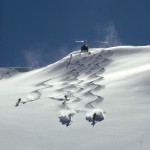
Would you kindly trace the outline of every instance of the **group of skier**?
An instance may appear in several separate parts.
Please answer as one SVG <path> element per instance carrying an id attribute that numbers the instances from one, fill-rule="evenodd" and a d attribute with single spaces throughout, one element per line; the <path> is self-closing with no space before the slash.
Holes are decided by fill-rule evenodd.
<path id="1" fill-rule="evenodd" d="M 69 100 L 66 94 L 64 97 L 64 100 L 62 104 L 64 105 L 66 102 L 70 100 L 70 98 Z M 15 107 L 19 106 L 20 102 L 21 102 L 21 98 L 19 98 L 15 106 L 17 106 Z M 95 112 L 92 117 L 92 120 L 95 121 L 97 114 Z M 69 113 L 68 117 L 71 122 L 71 117 L 74 115 L 70 114 Z"/>

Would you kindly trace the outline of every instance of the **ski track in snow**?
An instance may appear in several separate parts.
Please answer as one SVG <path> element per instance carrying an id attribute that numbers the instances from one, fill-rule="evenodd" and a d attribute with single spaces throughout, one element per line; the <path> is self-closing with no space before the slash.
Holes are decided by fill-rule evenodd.
<path id="1" fill-rule="evenodd" d="M 76 112 L 93 110 L 96 106 L 102 102 L 104 98 L 100 96 L 100 90 L 105 87 L 104 85 L 100 85 L 100 81 L 104 79 L 105 78 L 101 76 L 105 71 L 105 66 L 107 66 L 112 61 L 108 58 L 112 55 L 112 52 L 108 50 L 109 51 L 103 51 L 103 49 L 100 53 L 87 55 L 86 53 L 73 56 L 74 55 L 70 56 L 66 62 L 66 73 L 63 74 L 58 76 L 36 84 L 37 87 L 42 87 L 38 89 L 29 93 L 23 102 L 22 101 L 23 104 L 39 100 L 44 92 L 48 93 L 56 93 L 59 95 L 55 96 L 47 95 L 48 98 L 55 101 L 60 102 L 60 105 L 56 105 L 59 109 L 58 110 L 66 112 L 67 113 L 60 113 L 61 116 L 59 117 L 60 121 L 63 125 L 69 126 L 71 123 L 70 119 L 68 119 L 69 114 L 70 115 L 75 115 L 75 113 L 72 114 L 72 111 Z M 64 95 L 68 95 L 66 96 L 71 100 L 69 100 L 64 103 L 62 102 L 66 99 L 64 99 Z M 77 104 L 79 102 L 81 103 L 80 108 L 79 108 Z"/>
<path id="2" fill-rule="evenodd" d="M 32 92 L 27 95 L 25 99 L 20 102 L 21 103 L 25 104 L 26 103 L 35 101 L 40 99 L 40 98 L 42 94 L 40 91 L 41 90 L 36 90 Z"/>

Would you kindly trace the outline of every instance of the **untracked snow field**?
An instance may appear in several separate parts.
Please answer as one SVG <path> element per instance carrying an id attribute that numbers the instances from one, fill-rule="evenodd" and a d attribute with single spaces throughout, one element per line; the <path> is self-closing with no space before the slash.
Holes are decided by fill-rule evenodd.
<path id="1" fill-rule="evenodd" d="M 0 73 L 0 150 L 102 150 L 150 150 L 150 46 L 118 46 L 120 47 L 102 48 L 96 48 L 90 49 L 90 53 L 80 53 L 80 51 L 75 51 L 55 63 L 42 68 L 27 72 L 12 71 L 1 68 Z M 16 108 L 16 104 L 19 98 L 22 99 Z"/>

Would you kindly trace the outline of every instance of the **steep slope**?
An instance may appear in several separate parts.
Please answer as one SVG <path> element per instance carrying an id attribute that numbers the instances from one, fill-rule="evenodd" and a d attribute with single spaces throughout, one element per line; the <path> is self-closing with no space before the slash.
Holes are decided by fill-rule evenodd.
<path id="1" fill-rule="evenodd" d="M 94 149 L 114 149 L 118 150 L 122 149 L 126 150 L 129 149 L 146 150 L 150 148 L 149 141 L 150 137 L 148 133 L 150 132 L 149 123 L 150 103 L 149 99 L 150 81 L 149 77 L 150 73 L 150 61 L 149 57 L 150 51 L 150 46 L 137 47 L 127 46 L 116 47 L 105 49 L 90 49 L 91 54 L 83 53 L 81 55 L 79 51 L 74 52 L 57 62 L 43 68 L 20 74 L 8 79 L 4 79 L 0 81 L 0 116 L 1 120 L 0 127 L 1 137 L 0 148 L 5 150 L 10 149 L 14 150 L 25 149 L 47 150 L 50 149 L 88 149 L 86 150 Z M 20 96 L 22 100 L 18 107 L 14 107 L 16 102 Z M 95 120 L 92 119 L 94 113 L 98 114 L 97 115 Z M 64 95 L 67 95 L 67 101 L 65 101 Z"/>

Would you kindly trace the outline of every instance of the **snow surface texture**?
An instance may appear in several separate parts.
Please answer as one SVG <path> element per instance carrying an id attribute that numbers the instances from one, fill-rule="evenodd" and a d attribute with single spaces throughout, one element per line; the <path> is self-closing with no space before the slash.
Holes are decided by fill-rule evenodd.
<path id="1" fill-rule="evenodd" d="M 149 99 L 150 95 L 150 78 L 150 46 L 137 47 L 127 46 L 121 46 L 104 49 L 90 49 L 91 54 L 85 53 L 80 53 L 80 51 L 75 51 L 59 61 L 46 67 L 21 74 L 18 72 L 8 77 L 7 70 L 1 68 L 0 73 L 3 76 L 0 81 L 0 149 L 10 150 L 60 150 L 84 150 L 82 149 L 91 150 L 97 150 L 101 149 L 110 150 L 114 149 L 117 150 L 123 149 L 124 150 L 150 150 L 150 116 L 150 103 Z M 22 100 L 16 108 L 15 105 L 19 97 Z M 64 98 L 66 94 L 67 99 Z M 96 116 L 94 117 L 95 112 Z"/>

